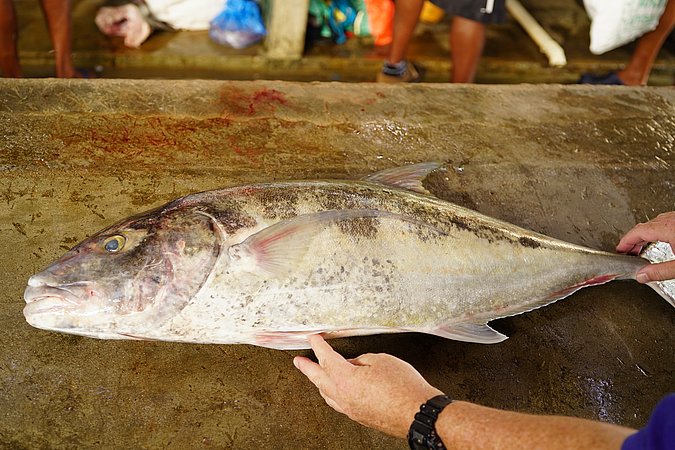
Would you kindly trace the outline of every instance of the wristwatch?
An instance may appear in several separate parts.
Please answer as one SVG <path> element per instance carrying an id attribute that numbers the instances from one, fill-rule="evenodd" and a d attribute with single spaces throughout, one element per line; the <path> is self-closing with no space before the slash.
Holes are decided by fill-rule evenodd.
<path id="1" fill-rule="evenodd" d="M 446 448 L 436 432 L 435 427 L 435 423 L 440 413 L 452 400 L 445 395 L 439 395 L 432 398 L 420 406 L 420 410 L 415 416 L 408 433 L 408 441 L 409 445 L 412 450 L 441 450 Z"/>

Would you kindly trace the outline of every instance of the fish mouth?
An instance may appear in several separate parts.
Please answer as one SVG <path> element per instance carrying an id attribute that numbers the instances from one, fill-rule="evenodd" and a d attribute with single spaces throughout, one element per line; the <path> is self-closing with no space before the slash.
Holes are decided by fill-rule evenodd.
<path id="1" fill-rule="evenodd" d="M 24 293 L 24 298 L 26 305 L 23 310 L 25 318 L 26 317 L 51 313 L 56 313 L 76 309 L 81 303 L 80 298 L 67 289 L 61 287 L 47 286 L 49 285 L 31 286 L 29 284 Z"/>
<path id="2" fill-rule="evenodd" d="M 95 315 L 101 310 L 95 307 L 87 309 L 87 303 L 90 299 L 86 293 L 93 292 L 92 283 L 87 281 L 68 283 L 55 286 L 47 281 L 34 277 L 29 280 L 28 285 L 24 293 L 24 298 L 26 305 L 23 310 L 24 317 L 31 326 L 45 330 L 101 339 L 141 339 L 135 336 L 130 336 L 89 324 L 85 316 Z M 76 294 L 82 290 L 82 295 Z"/>

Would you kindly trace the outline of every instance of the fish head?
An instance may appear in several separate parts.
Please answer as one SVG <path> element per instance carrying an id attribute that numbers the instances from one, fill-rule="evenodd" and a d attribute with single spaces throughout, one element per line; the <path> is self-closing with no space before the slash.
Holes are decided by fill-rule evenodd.
<path id="1" fill-rule="evenodd" d="M 153 338 L 152 332 L 181 311 L 203 286 L 216 263 L 220 250 L 220 239 L 217 227 L 210 215 L 194 208 L 166 207 L 121 222 L 102 231 L 80 243 L 44 270 L 30 277 L 24 296 L 26 303 L 24 314 L 29 324 L 38 328 L 100 338 L 114 339 Z"/>

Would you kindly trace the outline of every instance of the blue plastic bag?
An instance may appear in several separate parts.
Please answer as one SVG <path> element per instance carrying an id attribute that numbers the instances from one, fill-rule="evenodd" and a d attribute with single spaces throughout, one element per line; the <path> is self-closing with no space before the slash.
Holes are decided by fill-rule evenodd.
<path id="1" fill-rule="evenodd" d="M 329 5 L 330 13 L 328 16 L 328 23 L 337 44 L 342 44 L 346 42 L 347 38 L 347 32 L 352 31 L 357 12 L 349 0 L 332 0 Z"/>
<path id="2" fill-rule="evenodd" d="M 313 16 L 317 26 L 320 30 L 321 36 L 325 38 L 332 38 L 335 43 L 342 44 L 347 41 L 348 34 L 353 33 L 355 21 L 360 12 L 365 10 L 365 4 L 361 3 L 362 9 L 358 10 L 359 0 L 310 0 L 309 9 L 309 13 Z"/>
<path id="3" fill-rule="evenodd" d="M 209 32 L 210 38 L 219 44 L 228 45 L 234 48 L 239 49 L 249 46 L 259 41 L 265 36 L 266 32 L 259 5 L 254 0 L 227 0 L 224 10 L 211 21 Z"/>

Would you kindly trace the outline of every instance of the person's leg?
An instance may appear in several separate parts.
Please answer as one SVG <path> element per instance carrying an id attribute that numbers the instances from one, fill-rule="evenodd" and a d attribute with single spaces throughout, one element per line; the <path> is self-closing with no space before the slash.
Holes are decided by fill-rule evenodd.
<path id="1" fill-rule="evenodd" d="M 393 24 L 393 35 L 392 40 L 387 57 L 381 71 L 377 75 L 377 82 L 391 83 L 410 82 L 420 81 L 421 77 L 415 66 L 411 63 L 407 62 L 406 58 L 408 46 L 414 32 L 424 1 L 422 0 L 396 0 L 395 4 Z"/>
<path id="2" fill-rule="evenodd" d="M 624 69 L 617 72 L 618 77 L 622 80 L 625 85 L 646 85 L 654 62 L 665 40 L 673 29 L 675 25 L 675 0 L 668 0 L 667 4 L 656 29 L 643 35 L 639 38 L 636 46 L 627 65 Z"/>
<path id="3" fill-rule="evenodd" d="M 62 78 L 70 78 L 78 76 L 73 66 L 71 50 L 71 4 L 70 0 L 40 0 L 47 23 L 55 54 L 56 70 L 56 76 Z"/>
<path id="4" fill-rule="evenodd" d="M 452 61 L 452 67 L 451 82 L 456 83 L 469 83 L 473 82 L 485 42 L 485 25 L 479 22 L 458 16 L 454 16 L 452 21 L 450 33 L 450 45 Z"/>
<path id="5" fill-rule="evenodd" d="M 0 69 L 5 77 L 22 77 L 18 56 L 17 45 L 17 28 L 16 15 L 13 0 L 0 0 Z"/>
<path id="6" fill-rule="evenodd" d="M 396 0 L 395 7 L 393 29 L 393 38 L 390 49 L 388 58 L 388 62 L 395 64 L 405 59 L 409 43 L 412 37 L 415 28 L 417 24 L 424 0 Z"/>

